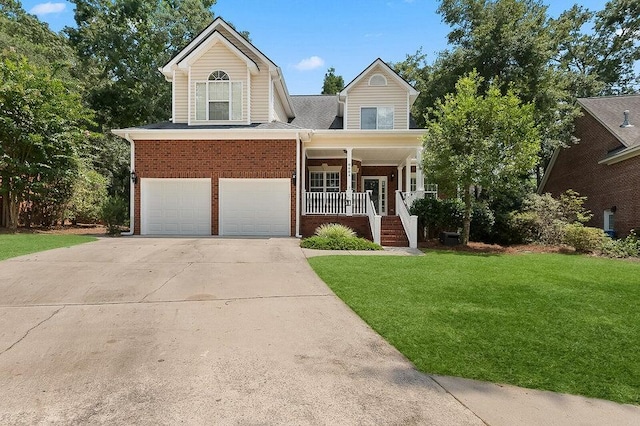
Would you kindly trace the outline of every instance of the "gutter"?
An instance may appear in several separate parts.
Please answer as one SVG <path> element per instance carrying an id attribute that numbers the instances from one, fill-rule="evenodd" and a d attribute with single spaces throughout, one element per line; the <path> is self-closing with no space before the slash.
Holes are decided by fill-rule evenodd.
<path id="1" fill-rule="evenodd" d="M 135 208 L 135 185 L 138 183 L 130 179 L 130 213 L 129 211 L 130 231 L 120 234 L 126 236 L 130 236 L 134 235 L 135 217 L 134 218 Z M 134 140 L 130 138 L 129 133 L 125 133 L 124 137 L 130 144 L 130 171 L 131 173 L 135 172 L 135 145 Z"/>
<path id="2" fill-rule="evenodd" d="M 296 226 L 295 233 L 297 238 L 301 238 L 300 227 L 300 223 L 301 219 L 300 210 L 301 188 L 300 189 L 301 176 L 300 165 L 301 145 L 301 141 L 299 131 L 296 134 L 296 197 Z"/>

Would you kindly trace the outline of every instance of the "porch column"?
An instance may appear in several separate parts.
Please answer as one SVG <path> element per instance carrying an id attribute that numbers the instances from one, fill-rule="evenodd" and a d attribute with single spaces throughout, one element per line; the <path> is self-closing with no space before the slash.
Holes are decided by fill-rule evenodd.
<path id="1" fill-rule="evenodd" d="M 346 209 L 346 216 L 353 216 L 352 197 L 353 192 L 352 185 L 352 148 L 347 148 L 346 151 L 347 156 L 346 161 L 346 180 L 347 178 L 346 187 L 346 201 L 345 205 Z"/>
<path id="2" fill-rule="evenodd" d="M 400 166 L 397 166 L 397 177 L 398 175 L 397 184 L 397 190 L 401 192 L 402 192 L 403 189 L 402 184 L 402 170 L 403 166 L 402 165 L 398 165 Z"/>
<path id="3" fill-rule="evenodd" d="M 306 149 L 303 144 L 302 152 L 301 165 L 301 176 L 297 176 L 301 183 L 302 205 L 301 212 L 302 210 L 302 215 L 306 215 L 306 205 L 307 207 L 306 200 L 307 200 L 306 193 L 306 178 L 307 174 L 306 167 Z"/>
<path id="4" fill-rule="evenodd" d="M 422 161 L 423 147 L 418 147 L 416 154 L 417 161 L 416 170 L 416 191 L 424 191 L 424 180 L 422 166 Z"/>
<path id="5" fill-rule="evenodd" d="M 408 193 L 411 189 L 410 181 L 411 179 L 411 157 L 407 157 L 405 161 L 405 174 L 406 190 Z"/>

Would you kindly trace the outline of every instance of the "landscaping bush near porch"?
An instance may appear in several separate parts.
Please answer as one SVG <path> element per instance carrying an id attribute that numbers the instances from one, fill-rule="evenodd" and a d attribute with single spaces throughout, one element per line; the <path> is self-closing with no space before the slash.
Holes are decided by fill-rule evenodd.
<path id="1" fill-rule="evenodd" d="M 640 319 L 640 263 L 587 256 L 553 254 L 483 255 L 455 252 L 432 251 L 421 257 L 331 256 L 308 259 L 310 264 L 325 282 L 358 314 L 424 372 L 455 376 L 607 399 L 624 403 L 640 404 L 640 334 L 638 330 Z"/>
<path id="2" fill-rule="evenodd" d="M 302 240 L 301 247 L 306 248 L 324 250 L 382 250 L 381 246 L 366 239 L 357 237 L 354 231 L 349 227 L 339 224 L 324 224 L 318 227 L 315 231 L 315 235 L 311 237 Z"/>

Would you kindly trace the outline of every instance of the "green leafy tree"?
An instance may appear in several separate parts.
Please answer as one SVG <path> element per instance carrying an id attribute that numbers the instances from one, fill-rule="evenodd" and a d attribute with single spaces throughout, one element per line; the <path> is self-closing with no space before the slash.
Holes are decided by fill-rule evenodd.
<path id="1" fill-rule="evenodd" d="M 335 67 L 330 67 L 325 74 L 324 79 L 323 85 L 322 94 L 336 94 L 340 92 L 344 87 L 344 81 L 342 76 L 335 75 Z"/>
<path id="2" fill-rule="evenodd" d="M 463 221 L 463 244 L 468 244 L 473 203 L 472 188 L 498 188 L 514 180 L 519 180 L 531 170 L 535 163 L 540 143 L 540 137 L 534 118 L 534 105 L 522 103 L 511 89 L 503 96 L 497 83 L 488 84 L 486 95 L 482 95 L 483 79 L 475 71 L 459 79 L 455 93 L 446 95 L 444 101 L 437 102 L 427 122 L 427 132 L 424 138 L 424 170 L 430 180 L 438 183 L 445 192 L 454 193 L 459 190 L 465 207 Z"/>
<path id="3" fill-rule="evenodd" d="M 577 5 L 564 12 L 555 23 L 555 36 L 559 42 L 557 61 L 561 69 L 568 71 L 573 94 L 578 97 L 632 93 L 640 89 L 640 78 L 637 74 L 635 67 L 640 57 L 640 3 L 636 0 L 613 0 L 608 2 L 603 10 L 594 12 Z"/>
<path id="4" fill-rule="evenodd" d="M 73 92 L 60 80 L 52 77 L 47 69 L 31 65 L 26 58 L 13 54 L 5 54 L 0 59 L 0 191 L 4 199 L 8 226 L 15 231 L 17 224 L 20 204 L 38 197 L 44 197 L 53 201 L 56 205 L 62 203 L 68 179 L 77 169 L 77 149 L 79 141 L 85 134 L 83 127 L 89 124 L 90 113 L 82 104 L 80 96 Z"/>
<path id="5" fill-rule="evenodd" d="M 50 30 L 47 24 L 42 22 L 36 17 L 25 12 L 20 3 L 14 0 L 0 1 L 0 52 L 11 51 L 26 56 L 31 64 L 47 68 L 58 78 L 71 81 L 70 67 L 74 62 L 74 54 L 65 37 Z"/>
<path id="6" fill-rule="evenodd" d="M 101 206 L 108 197 L 107 186 L 109 180 L 84 161 L 79 164 L 78 176 L 73 184 L 73 194 L 69 201 L 65 217 L 75 223 L 97 223 L 101 218 Z"/>

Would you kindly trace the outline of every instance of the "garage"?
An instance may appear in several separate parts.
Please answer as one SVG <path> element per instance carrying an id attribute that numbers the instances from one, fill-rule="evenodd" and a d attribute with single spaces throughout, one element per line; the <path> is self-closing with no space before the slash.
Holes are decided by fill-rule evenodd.
<path id="1" fill-rule="evenodd" d="M 207 178 L 190 179 L 182 178 L 143 178 L 141 182 L 141 235 L 211 235 L 211 179 Z"/>
<path id="2" fill-rule="evenodd" d="M 290 236 L 291 183 L 290 179 L 219 179 L 219 205 L 220 235 L 235 236 Z"/>

